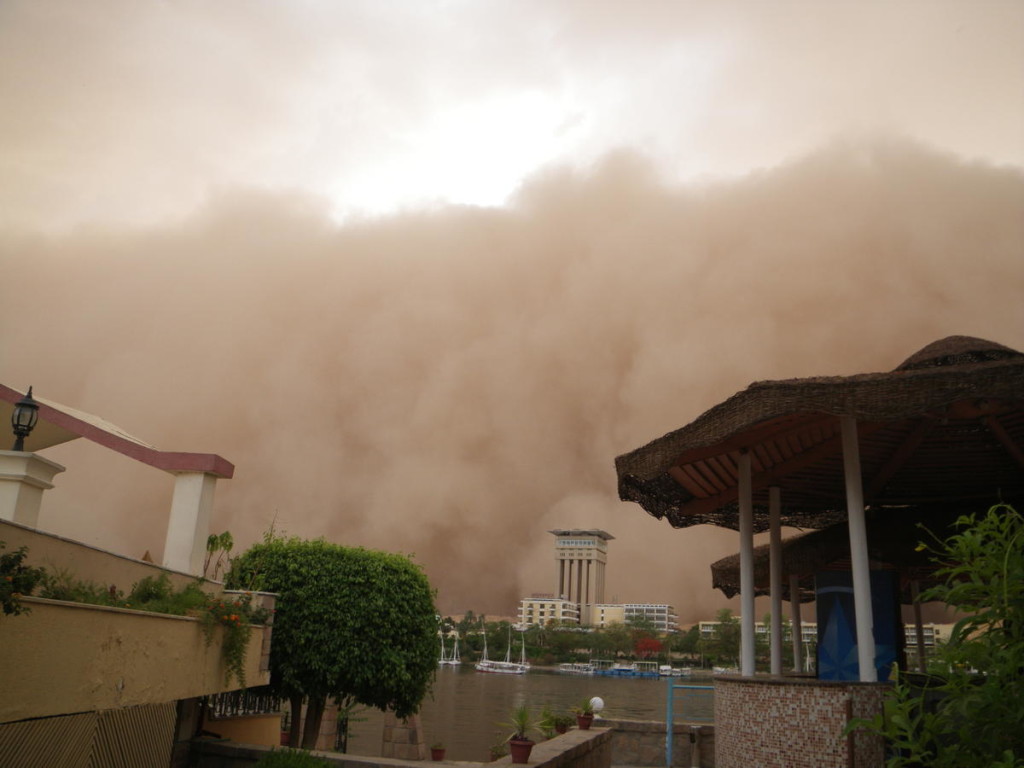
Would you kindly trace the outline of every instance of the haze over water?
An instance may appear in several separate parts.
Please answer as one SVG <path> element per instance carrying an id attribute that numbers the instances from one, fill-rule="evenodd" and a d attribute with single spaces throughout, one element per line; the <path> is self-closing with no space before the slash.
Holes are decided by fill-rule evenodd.
<path id="1" fill-rule="evenodd" d="M 438 741 L 446 744 L 446 760 L 487 761 L 491 746 L 508 735 L 511 729 L 506 724 L 513 708 L 525 704 L 537 716 L 546 704 L 556 714 L 564 714 L 583 699 L 598 696 L 605 702 L 604 716 L 610 719 L 649 720 L 665 722 L 667 687 L 666 679 L 633 679 L 593 676 L 577 676 L 534 670 L 524 675 L 501 675 L 477 673 L 471 665 L 455 668 L 446 667 L 438 670 L 432 697 L 425 702 L 420 717 L 426 746 Z M 365 711 L 352 726 L 349 753 L 372 756 L 380 756 L 384 716 L 376 711 Z M 676 722 L 710 722 L 713 718 L 713 698 L 711 692 L 677 691 L 676 696 Z M 710 685 L 710 677 L 674 678 L 676 684 Z"/>

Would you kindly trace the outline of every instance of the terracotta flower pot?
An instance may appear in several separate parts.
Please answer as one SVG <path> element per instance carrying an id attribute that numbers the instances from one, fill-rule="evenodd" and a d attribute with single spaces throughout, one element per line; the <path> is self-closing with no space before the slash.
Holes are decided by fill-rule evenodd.
<path id="1" fill-rule="evenodd" d="M 581 714 L 577 716 L 577 725 L 580 730 L 589 730 L 594 719 L 594 715 Z"/>
<path id="2" fill-rule="evenodd" d="M 527 739 L 512 739 L 508 742 L 512 763 L 518 764 L 524 764 L 528 762 L 530 754 L 534 745 L 534 741 Z"/>
<path id="3" fill-rule="evenodd" d="M 563 734 L 567 732 L 569 726 L 566 723 L 560 722 L 555 724 L 555 731 L 559 734 Z"/>
<path id="4" fill-rule="evenodd" d="M 446 749 L 442 747 L 441 748 L 431 747 L 431 759 L 434 761 L 443 761 L 445 758 Z"/>

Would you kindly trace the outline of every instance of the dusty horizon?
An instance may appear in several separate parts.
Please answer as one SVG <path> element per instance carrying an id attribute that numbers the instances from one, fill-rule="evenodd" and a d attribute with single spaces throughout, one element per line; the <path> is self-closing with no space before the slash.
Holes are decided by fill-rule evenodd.
<path id="1" fill-rule="evenodd" d="M 506 211 L 454 208 L 388 217 L 358 226 L 338 226 L 309 199 L 238 191 L 174 227 L 4 239 L 2 249 L 30 267 L 35 289 L 7 294 L 3 306 L 5 383 L 102 416 L 162 449 L 218 452 L 238 466 L 234 480 L 219 482 L 212 531 L 230 530 L 242 548 L 267 529 L 414 554 L 438 589 L 441 610 L 509 615 L 521 596 L 554 590 L 553 527 L 609 530 L 608 600 L 672 603 L 686 623 L 729 604 L 710 589 L 710 562 L 738 549 L 734 532 L 700 528 L 676 531 L 616 497 L 613 457 L 685 423 L 754 380 L 891 369 L 924 344 L 950 334 L 975 335 L 1023 349 L 1024 173 L 965 161 L 903 140 L 833 144 L 776 170 L 701 188 L 667 186 L 644 158 L 615 152 L 589 175 L 566 170 L 534 178 Z M 172 483 L 162 473 L 119 460 L 113 476 L 96 446 L 72 444 L 46 452 L 69 468 L 45 499 L 42 527 L 135 554 L 160 554 Z"/>
<path id="2" fill-rule="evenodd" d="M 888 370 L 934 339 L 961 333 L 1024 349 L 1024 4 L 997 0 L 831 2 L 533 0 L 295 3 L 6 0 L 0 6 L 0 382 L 100 416 L 161 449 L 218 453 L 236 465 L 236 477 L 218 484 L 212 529 L 231 531 L 242 548 L 268 529 L 413 554 L 437 587 L 442 611 L 510 615 L 521 596 L 555 590 L 552 528 L 599 527 L 611 533 L 606 597 L 613 600 L 672 603 L 685 624 L 729 604 L 710 589 L 709 563 L 738 549 L 734 532 L 701 528 L 676 531 L 616 497 L 614 457 L 684 424 L 754 380 Z M 44 500 L 42 527 L 115 550 L 160 556 L 173 483 L 167 476 L 79 441 L 45 453 L 68 467 Z"/>

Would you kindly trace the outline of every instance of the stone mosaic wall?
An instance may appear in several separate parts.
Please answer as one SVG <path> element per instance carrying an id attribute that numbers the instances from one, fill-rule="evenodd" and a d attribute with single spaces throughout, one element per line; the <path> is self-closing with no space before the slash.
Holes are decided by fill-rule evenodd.
<path id="1" fill-rule="evenodd" d="M 833 683 L 808 679 L 766 678 L 728 679 L 717 678 L 715 684 L 716 765 L 721 768 L 881 768 L 883 761 L 883 746 L 880 738 L 867 734 L 842 736 L 846 725 L 852 717 L 871 716 L 880 710 L 882 700 L 888 688 L 887 684 Z"/>

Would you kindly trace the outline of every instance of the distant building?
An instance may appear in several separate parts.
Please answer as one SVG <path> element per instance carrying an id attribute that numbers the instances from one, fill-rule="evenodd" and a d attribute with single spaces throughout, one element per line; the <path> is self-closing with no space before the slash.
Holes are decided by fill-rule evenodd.
<path id="1" fill-rule="evenodd" d="M 672 606 L 667 604 L 628 603 L 623 606 L 624 610 L 624 619 L 627 624 L 632 621 L 643 620 L 651 622 L 658 631 L 668 632 L 677 630 L 678 618 Z"/>
<path id="2" fill-rule="evenodd" d="M 600 529 L 556 529 L 548 532 L 556 536 L 556 559 L 558 566 L 557 597 L 576 603 L 580 615 L 586 615 L 590 605 L 604 602 L 605 586 L 605 571 L 607 560 L 607 542 L 615 537 Z"/>
<path id="3" fill-rule="evenodd" d="M 614 623 L 625 623 L 625 606 L 621 604 L 610 604 L 602 603 L 591 606 L 589 622 L 594 628 L 604 628 Z"/>
<path id="4" fill-rule="evenodd" d="M 614 623 L 626 623 L 632 620 L 647 619 L 660 631 L 676 631 L 677 617 L 672 606 L 665 604 L 635 603 L 620 604 L 604 602 L 608 542 L 615 537 L 600 529 L 556 529 L 548 532 L 556 536 L 556 560 L 558 564 L 557 592 L 525 598 L 520 601 L 519 626 L 541 625 L 553 620 L 602 628 Z"/>
<path id="5" fill-rule="evenodd" d="M 927 653 L 939 645 L 948 641 L 953 625 L 949 624 L 923 624 L 922 629 L 924 644 Z M 804 621 L 800 623 L 802 640 L 805 645 L 817 642 L 817 623 Z M 908 654 L 916 653 L 916 632 L 913 624 L 904 625 L 906 649 Z M 712 639 L 720 622 L 714 621 L 702 621 L 698 623 L 701 639 Z M 755 622 L 755 635 L 760 636 L 768 635 L 770 631 L 769 625 L 763 622 Z"/>
<path id="6" fill-rule="evenodd" d="M 524 627 L 535 625 L 545 625 L 551 621 L 574 624 L 580 624 L 580 616 L 578 607 L 576 603 L 549 595 L 535 595 L 529 598 L 525 598 L 520 601 L 519 612 L 519 626 Z"/>

